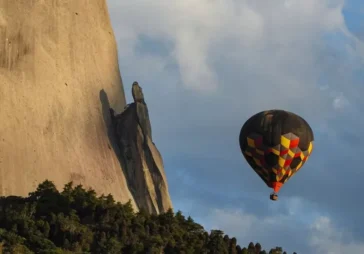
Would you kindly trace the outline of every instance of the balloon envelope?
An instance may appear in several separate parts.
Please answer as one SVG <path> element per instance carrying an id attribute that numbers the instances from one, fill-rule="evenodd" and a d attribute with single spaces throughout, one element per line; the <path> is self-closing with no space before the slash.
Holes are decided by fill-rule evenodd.
<path id="1" fill-rule="evenodd" d="M 301 117 L 293 113 L 282 110 L 269 110 L 258 113 L 254 115 L 246 121 L 241 130 L 239 138 L 240 147 L 243 154 L 248 163 L 267 185 L 277 193 L 280 189 L 305 163 L 311 154 L 313 149 L 314 134 L 311 128 L 307 122 Z"/>

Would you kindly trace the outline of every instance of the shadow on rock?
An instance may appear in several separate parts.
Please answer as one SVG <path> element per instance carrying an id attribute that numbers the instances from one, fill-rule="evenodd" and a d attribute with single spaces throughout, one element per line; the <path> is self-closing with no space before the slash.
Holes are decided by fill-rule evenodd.
<path id="1" fill-rule="evenodd" d="M 111 146 L 117 158 L 122 169 L 128 185 L 128 189 L 132 191 L 132 187 L 130 184 L 128 174 L 126 171 L 125 163 L 119 146 L 118 143 L 118 138 L 116 134 L 114 123 L 114 112 L 110 105 L 107 93 L 103 89 L 99 91 L 99 96 L 102 107 L 102 114 L 103 118 L 107 131 L 108 138 Z M 133 191 L 132 193 L 133 197 L 135 199 Z"/>
<path id="2" fill-rule="evenodd" d="M 149 212 L 155 214 L 167 211 L 172 205 L 169 194 L 167 181 L 164 170 L 163 162 L 162 158 L 151 137 L 152 131 L 149 117 L 148 108 L 145 102 L 142 88 L 135 81 L 132 87 L 133 103 L 127 105 L 122 113 L 115 115 L 114 109 L 110 108 L 108 97 L 104 90 L 100 90 L 100 99 L 102 106 L 104 121 L 107 127 L 109 140 L 119 160 L 128 184 L 128 187 L 136 202 L 139 208 L 143 208 Z"/>

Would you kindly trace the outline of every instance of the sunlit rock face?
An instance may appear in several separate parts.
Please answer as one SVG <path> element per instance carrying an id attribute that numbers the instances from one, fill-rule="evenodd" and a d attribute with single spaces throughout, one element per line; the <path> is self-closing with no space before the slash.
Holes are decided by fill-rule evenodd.
<path id="1" fill-rule="evenodd" d="M 118 64 L 116 44 L 109 17 L 108 9 L 105 0 L 85 1 L 64 0 L 58 1 L 0 0 L 0 195 L 19 195 L 24 196 L 35 189 L 39 183 L 47 179 L 53 181 L 60 190 L 69 181 L 93 188 L 99 194 L 112 194 L 116 200 L 124 203 L 130 200 L 135 209 L 142 206 L 153 212 L 163 211 L 166 203 L 170 202 L 165 177 L 161 174 L 160 188 L 164 194 L 160 194 L 157 178 L 152 170 L 161 168 L 162 162 L 159 154 L 151 140 L 151 134 L 137 136 L 146 140 L 133 146 L 147 145 L 149 153 L 141 154 L 138 163 L 150 163 L 147 157 L 154 156 L 155 165 L 143 166 L 146 173 L 143 179 L 136 178 L 134 183 L 128 174 L 139 169 L 128 166 L 127 170 L 122 168 L 123 161 L 119 155 L 109 109 L 113 108 L 116 113 L 121 113 L 125 106 L 125 97 Z M 142 195 L 150 186 L 152 182 L 157 184 L 149 194 Z M 143 123 L 135 128 L 138 132 L 148 125 Z M 148 182 L 143 185 L 138 182 Z"/>

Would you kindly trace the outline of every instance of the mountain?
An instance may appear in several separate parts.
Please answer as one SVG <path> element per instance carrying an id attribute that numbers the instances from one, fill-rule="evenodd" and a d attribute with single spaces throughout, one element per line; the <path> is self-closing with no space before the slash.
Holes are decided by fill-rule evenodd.
<path id="1" fill-rule="evenodd" d="M 124 90 L 119 70 L 116 44 L 105 0 L 89 1 L 36 1 L 22 0 L 14 1 L 0 0 L 0 196 L 14 195 L 27 196 L 38 184 L 46 179 L 51 180 L 59 188 L 70 181 L 95 190 L 97 194 L 112 194 L 116 201 L 124 203 L 130 200 L 135 211 L 142 207 L 152 213 L 160 213 L 172 207 L 161 156 L 152 141 L 151 130 L 146 104 L 138 101 L 126 108 Z M 110 107 L 115 114 L 116 122 L 111 120 Z M 132 161 L 126 161 L 128 150 L 132 157 Z M 122 129 L 129 131 L 131 136 L 122 133 Z"/>

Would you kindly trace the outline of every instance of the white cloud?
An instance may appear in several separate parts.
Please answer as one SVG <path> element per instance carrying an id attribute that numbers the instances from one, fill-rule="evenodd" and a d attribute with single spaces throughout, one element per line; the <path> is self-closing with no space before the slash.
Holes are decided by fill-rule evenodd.
<path id="1" fill-rule="evenodd" d="M 271 87 L 267 92 L 277 90 L 290 92 L 294 89 L 303 92 L 309 87 L 314 88 L 312 80 L 299 80 L 300 72 L 306 72 L 310 75 L 314 75 L 313 63 L 314 59 L 313 44 L 320 39 L 320 34 L 344 27 L 341 11 L 342 2 L 308 0 L 303 2 L 295 0 L 287 1 L 280 0 L 273 3 L 268 3 L 264 1 L 211 1 L 207 0 L 171 1 L 124 1 L 108 0 L 109 6 L 121 57 L 129 66 L 143 72 L 142 68 L 148 70 L 148 64 L 142 65 L 143 58 L 138 58 L 138 62 L 133 61 L 132 50 L 140 35 L 146 35 L 173 43 L 173 48 L 170 54 L 178 66 L 182 83 L 186 88 L 208 92 L 215 91 L 219 87 L 227 86 L 217 78 L 226 75 L 214 67 L 215 63 L 223 64 L 227 61 L 231 64 L 242 65 L 249 68 L 242 71 L 261 76 L 266 87 L 270 81 Z M 263 89 L 259 84 L 256 89 Z"/>
<path id="2" fill-rule="evenodd" d="M 337 110 L 343 109 L 344 107 L 348 106 L 349 102 L 348 101 L 345 97 L 345 96 L 341 94 L 337 96 L 336 96 L 333 101 L 333 108 Z"/>
<path id="3" fill-rule="evenodd" d="M 191 33 L 190 29 L 185 29 L 185 31 L 181 31 L 177 36 L 178 39 L 176 43 L 175 54 L 176 59 L 179 65 L 179 69 L 183 82 L 186 87 L 191 87 L 200 90 L 215 90 L 217 86 L 216 75 L 211 70 L 207 63 L 207 44 L 205 40 L 198 37 L 202 36 L 197 33 Z"/>
<path id="4" fill-rule="evenodd" d="M 261 217 L 243 211 L 238 209 L 214 209 L 202 220 L 208 230 L 215 229 L 221 229 L 231 237 L 236 237 L 240 245 L 247 246 L 250 241 L 256 242 L 260 242 L 267 251 L 276 246 L 280 246 L 289 253 L 295 251 L 298 253 L 323 254 L 363 253 L 364 253 L 364 242 L 357 243 L 353 241 L 350 233 L 334 226 L 329 217 L 319 216 L 311 220 L 309 228 L 293 220 L 294 215 L 276 214 L 272 214 L 271 216 Z"/>
<path id="5" fill-rule="evenodd" d="M 258 222 L 258 218 L 251 214 L 246 214 L 241 211 L 237 210 L 231 210 L 213 209 L 209 215 L 211 223 L 209 226 L 209 229 L 221 229 L 227 233 L 232 236 L 237 236 L 240 240 L 244 239 L 246 243 L 246 238 L 251 238 L 251 232 L 253 228 Z"/>
<path id="6" fill-rule="evenodd" d="M 296 220 L 302 214 L 297 214 L 298 210 L 297 210 L 301 205 L 299 200 L 291 200 L 292 208 L 290 211 L 282 212 L 286 209 L 282 210 L 280 206 L 272 205 L 269 211 L 270 215 L 261 216 L 248 212 L 244 209 L 237 208 L 227 209 L 220 209 L 212 208 L 201 221 L 207 230 L 216 229 L 222 230 L 231 237 L 236 237 L 240 246 L 247 246 L 250 241 L 261 243 L 264 249 L 268 251 L 272 248 L 279 246 L 283 247 L 289 254 L 296 250 L 299 253 L 308 253 L 303 250 L 299 250 L 302 246 L 297 246 L 297 240 L 300 240 L 302 245 L 302 237 L 307 237 L 307 232 L 308 228 L 302 223 Z M 285 207 L 288 203 L 284 202 Z"/>
<path id="7" fill-rule="evenodd" d="M 313 222 L 311 226 L 311 230 L 310 245 L 315 249 L 316 253 L 325 254 L 331 254 L 354 253 L 364 253 L 364 242 L 357 243 L 350 239 L 350 233 L 341 231 L 333 225 L 330 218 L 326 217 L 319 217 Z M 347 240 L 344 240 L 344 236 Z"/>

